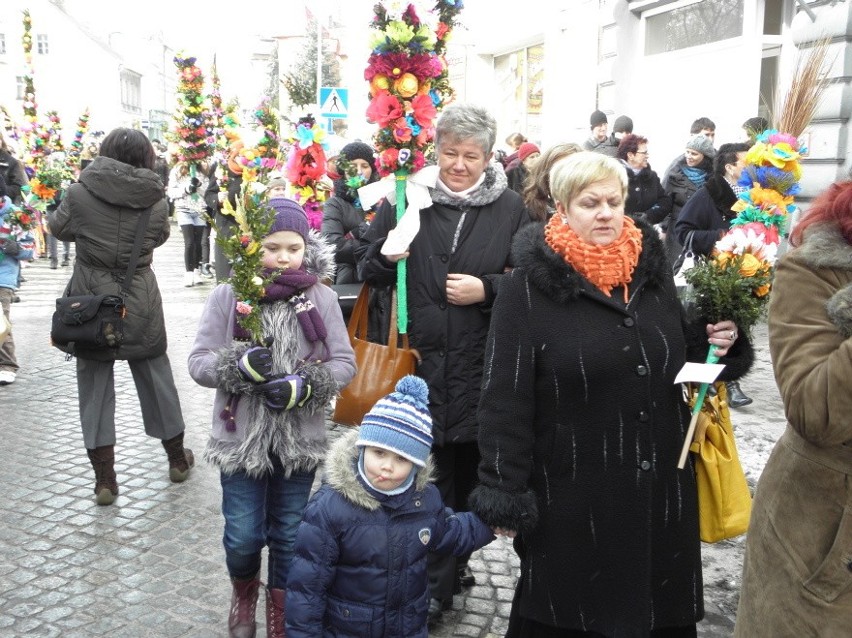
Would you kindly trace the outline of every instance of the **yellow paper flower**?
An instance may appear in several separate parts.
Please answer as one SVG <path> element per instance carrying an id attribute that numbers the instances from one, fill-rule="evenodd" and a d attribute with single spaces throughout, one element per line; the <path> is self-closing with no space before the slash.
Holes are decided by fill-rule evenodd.
<path id="1" fill-rule="evenodd" d="M 390 83 L 388 77 L 384 75 L 378 74 L 370 81 L 370 94 L 375 97 L 379 92 L 383 91 L 387 91 L 390 87 Z"/>
<path id="2" fill-rule="evenodd" d="M 767 295 L 770 291 L 770 284 L 765 285 L 761 286 L 754 291 L 755 296 L 759 297 L 763 297 Z"/>
<path id="3" fill-rule="evenodd" d="M 260 244 L 256 241 L 251 241 L 247 247 L 245 252 L 249 255 L 251 255 L 257 252 L 260 248 Z"/>
<path id="4" fill-rule="evenodd" d="M 404 98 L 410 98 L 417 94 L 419 87 L 419 83 L 416 76 L 410 73 L 404 73 L 394 81 L 394 88 L 395 92 Z"/>
<path id="5" fill-rule="evenodd" d="M 745 277 L 751 277 L 756 275 L 763 268 L 763 262 L 753 254 L 749 253 L 743 254 L 739 269 L 740 274 Z"/>

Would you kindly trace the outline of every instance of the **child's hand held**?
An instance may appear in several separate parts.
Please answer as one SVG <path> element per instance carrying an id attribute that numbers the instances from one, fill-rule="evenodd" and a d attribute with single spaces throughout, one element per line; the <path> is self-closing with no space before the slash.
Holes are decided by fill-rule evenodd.
<path id="1" fill-rule="evenodd" d="M 242 357 L 238 360 L 237 365 L 242 375 L 249 381 L 256 383 L 264 383 L 272 376 L 272 352 L 268 347 L 256 346 L 246 350 Z"/>

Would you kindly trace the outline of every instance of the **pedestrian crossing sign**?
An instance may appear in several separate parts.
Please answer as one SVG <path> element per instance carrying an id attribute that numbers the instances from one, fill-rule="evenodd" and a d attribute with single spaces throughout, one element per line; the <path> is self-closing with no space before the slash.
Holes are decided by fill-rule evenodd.
<path id="1" fill-rule="evenodd" d="M 344 118 L 348 117 L 348 89 L 337 87 L 320 87 L 320 116 L 327 118 Z"/>

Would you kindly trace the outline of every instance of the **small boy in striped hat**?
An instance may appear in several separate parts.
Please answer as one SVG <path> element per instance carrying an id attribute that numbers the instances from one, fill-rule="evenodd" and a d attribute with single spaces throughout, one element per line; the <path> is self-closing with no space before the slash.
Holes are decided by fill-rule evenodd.
<path id="1" fill-rule="evenodd" d="M 411 374 L 398 381 L 394 392 L 380 399 L 365 416 L 360 427 L 342 436 L 327 454 L 325 482 L 309 502 L 295 541 L 295 557 L 289 573 L 286 603 L 286 635 L 290 638 L 317 635 L 318 628 L 324 628 L 320 635 L 373 635 L 427 638 L 427 615 L 430 597 L 427 570 L 427 555 L 431 552 L 465 555 L 489 543 L 495 535 L 473 512 L 455 513 L 444 506 L 438 490 L 430 481 L 431 469 L 432 422 L 428 407 L 428 387 L 422 379 Z"/>

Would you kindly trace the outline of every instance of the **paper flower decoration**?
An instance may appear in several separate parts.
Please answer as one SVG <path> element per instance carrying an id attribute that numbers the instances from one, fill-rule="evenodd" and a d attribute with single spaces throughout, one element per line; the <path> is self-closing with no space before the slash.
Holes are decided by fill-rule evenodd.
<path id="1" fill-rule="evenodd" d="M 372 26 L 375 30 L 371 39 L 372 51 L 364 77 L 369 83 L 370 102 L 367 111 L 367 119 L 381 127 L 373 139 L 379 155 L 378 172 L 383 176 L 400 172 L 411 173 L 422 168 L 434 137 L 434 121 L 440 108 L 454 97 L 448 81 L 447 63 L 441 57 L 454 24 L 455 17 L 462 8 L 462 2 L 438 1 L 430 11 L 412 3 L 376 4 Z"/>
<path id="2" fill-rule="evenodd" d="M 310 114 L 299 119 L 290 140 L 292 144 L 287 158 L 286 173 L 294 199 L 300 203 L 305 210 L 311 227 L 320 231 L 322 223 L 322 205 L 326 199 L 327 191 L 320 187 L 320 182 L 326 173 L 327 163 L 324 147 L 326 143 L 326 133 Z"/>
<path id="3" fill-rule="evenodd" d="M 225 213 L 232 216 L 237 225 L 231 232 L 219 232 L 218 227 L 216 240 L 225 255 L 232 264 L 231 275 L 227 281 L 231 286 L 238 301 L 236 319 L 246 338 L 260 344 L 263 337 L 260 307 L 260 301 L 264 294 L 264 288 L 269 281 L 263 278 L 261 240 L 269 233 L 274 217 L 274 211 L 263 203 L 252 185 L 256 178 L 250 173 L 245 173 L 240 195 L 236 200 L 236 208 L 233 208 L 227 199 L 224 204 Z"/>
<path id="4" fill-rule="evenodd" d="M 73 139 L 69 146 L 66 162 L 69 167 L 78 167 L 80 164 L 81 156 L 83 149 L 83 140 L 89 128 L 89 121 L 90 113 L 87 107 L 78 119 L 76 128 Z"/>
<path id="5" fill-rule="evenodd" d="M 196 58 L 187 56 L 179 52 L 173 59 L 178 72 L 177 107 L 173 120 L 172 128 L 167 137 L 177 146 L 176 160 L 187 162 L 192 170 L 201 162 L 211 155 L 211 132 L 208 128 L 208 119 L 204 106 L 204 98 L 202 94 L 204 79 L 202 71 L 196 64 Z"/>

